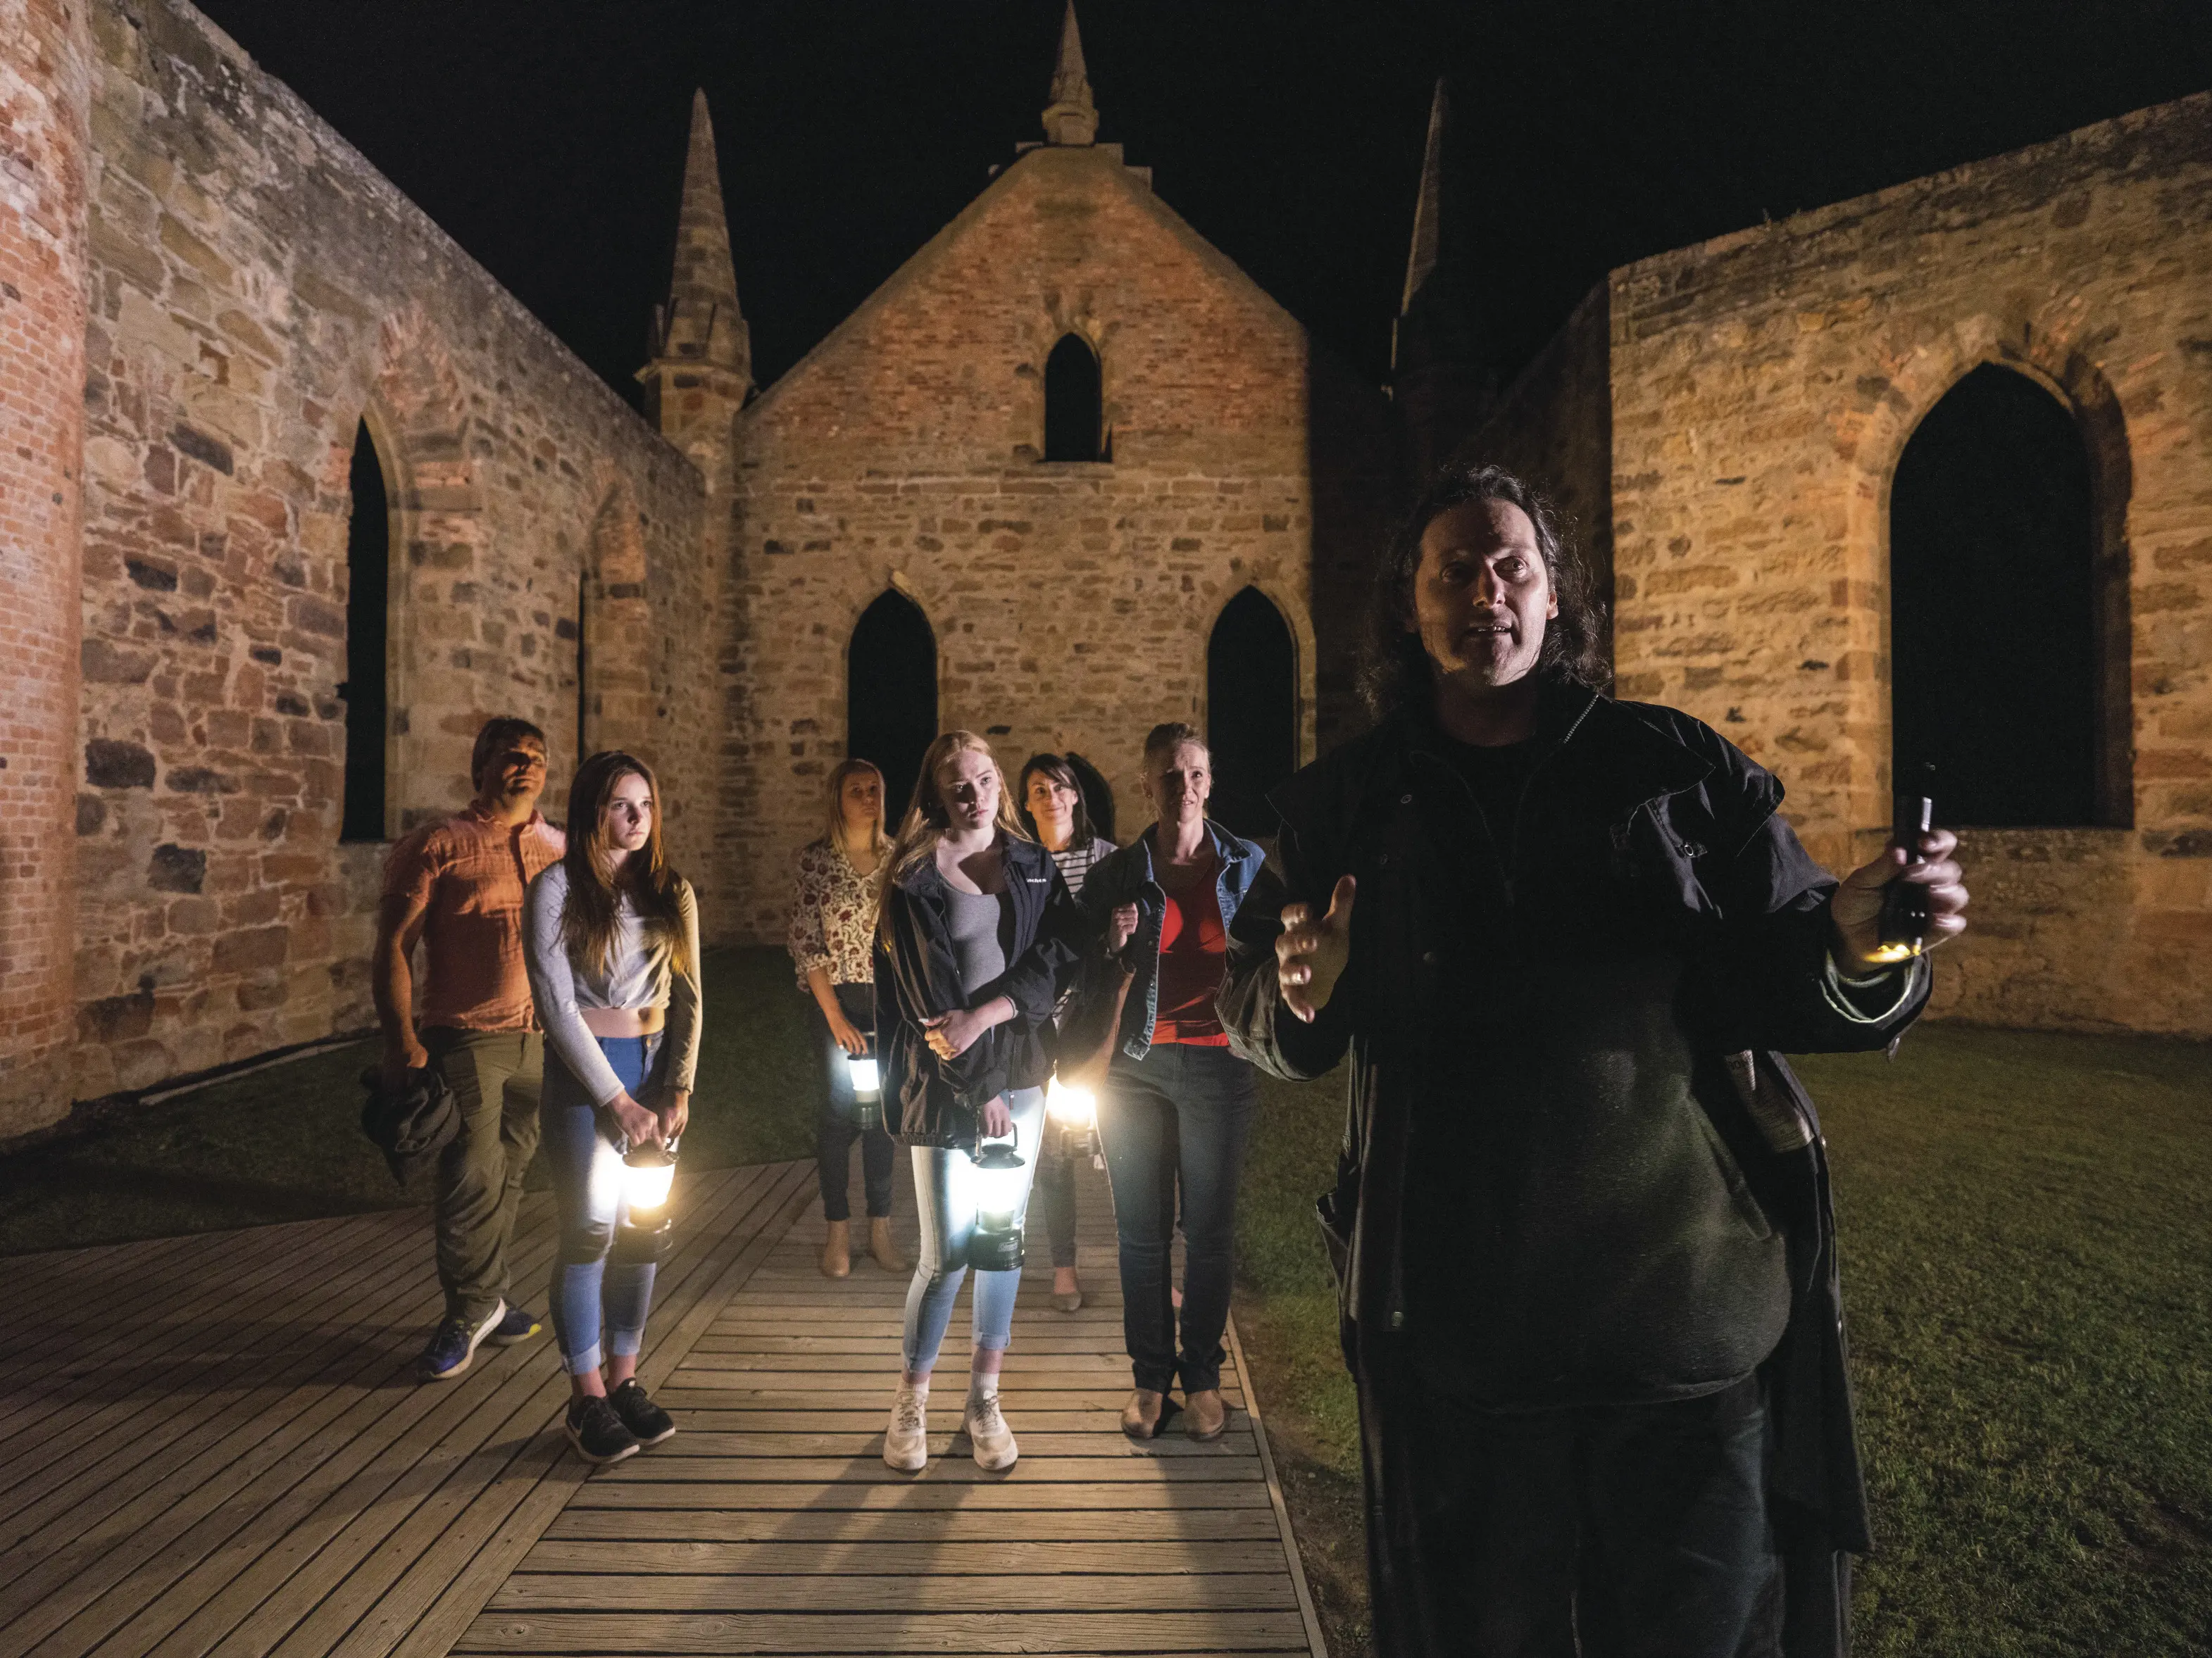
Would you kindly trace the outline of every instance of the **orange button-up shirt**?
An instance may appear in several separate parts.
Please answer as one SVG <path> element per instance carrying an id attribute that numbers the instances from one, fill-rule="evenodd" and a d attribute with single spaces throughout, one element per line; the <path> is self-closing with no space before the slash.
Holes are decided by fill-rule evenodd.
<path id="1" fill-rule="evenodd" d="M 505 827 L 474 802 L 461 812 L 410 834 L 394 846 L 386 863 L 383 890 L 386 898 L 401 897 L 424 908 L 423 937 L 428 953 L 425 981 L 416 1001 L 419 1025 L 479 1030 L 532 1029 L 537 1026 L 524 960 L 523 920 L 526 888 L 532 878 L 563 855 L 566 837 L 536 812 L 521 826 Z"/>

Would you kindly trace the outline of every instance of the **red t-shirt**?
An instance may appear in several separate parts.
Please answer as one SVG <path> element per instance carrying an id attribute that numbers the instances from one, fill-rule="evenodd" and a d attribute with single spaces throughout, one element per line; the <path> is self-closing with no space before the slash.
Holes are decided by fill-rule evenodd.
<path id="1" fill-rule="evenodd" d="M 1158 1000 L 1153 1042 L 1226 1048 L 1229 1041 L 1215 1011 L 1214 999 L 1225 977 L 1227 942 L 1218 900 L 1218 858 L 1210 849 L 1191 886 L 1182 894 L 1166 894 L 1158 972 Z"/>

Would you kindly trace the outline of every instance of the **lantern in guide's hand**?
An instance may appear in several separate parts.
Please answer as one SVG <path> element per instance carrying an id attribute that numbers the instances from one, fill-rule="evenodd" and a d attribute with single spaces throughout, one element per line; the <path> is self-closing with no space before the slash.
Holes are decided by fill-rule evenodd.
<path id="1" fill-rule="evenodd" d="M 1103 1168 L 1103 1149 L 1097 1137 L 1096 1095 L 1091 1088 L 1065 1083 L 1056 1076 L 1048 1083 L 1045 1104 L 1049 1132 L 1058 1133 L 1060 1156 L 1088 1157 L 1096 1168 Z"/>
<path id="2" fill-rule="evenodd" d="M 966 1265 L 981 1272 L 1018 1270 L 1024 1261 L 1024 1172 L 1028 1165 L 1012 1143 L 981 1143 L 969 1154 L 977 1215 L 968 1244 Z"/>
<path id="3" fill-rule="evenodd" d="M 677 1142 L 672 1139 L 662 1144 L 648 1141 L 631 1145 L 624 1151 L 623 1175 L 623 1212 L 617 1230 L 615 1258 L 627 1263 L 657 1262 L 664 1257 L 672 1233 L 672 1179 L 677 1162 Z"/>
<path id="4" fill-rule="evenodd" d="M 879 1068 L 871 1044 L 870 1051 L 859 1055 L 847 1054 L 846 1061 L 854 1100 L 857 1125 L 864 1132 L 882 1128 L 884 1122 Z"/>

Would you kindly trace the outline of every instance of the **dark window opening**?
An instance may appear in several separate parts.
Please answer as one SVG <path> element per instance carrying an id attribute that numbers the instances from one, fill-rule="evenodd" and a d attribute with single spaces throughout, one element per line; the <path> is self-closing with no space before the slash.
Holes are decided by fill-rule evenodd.
<path id="1" fill-rule="evenodd" d="M 1938 817 L 1947 823 L 1986 826 L 2080 826 L 2097 823 L 2098 620 L 2091 471 L 2087 450 L 2069 411 L 2030 379 L 1988 364 L 1966 375 L 1923 419 L 1901 456 L 1892 489 L 1890 584 L 1894 775 L 1932 762 Z"/>
<path id="2" fill-rule="evenodd" d="M 345 756 L 341 839 L 351 841 L 379 841 L 386 838 L 389 544 L 389 508 L 382 467 L 365 421 L 358 428 L 350 469 L 351 509 L 348 531 L 347 678 L 337 689 L 345 704 Z"/>
<path id="3" fill-rule="evenodd" d="M 1103 458 L 1102 384 L 1099 361 L 1086 341 L 1072 332 L 1058 341 L 1048 361 L 1045 374 L 1045 460 L 1051 462 L 1097 462 Z"/>
<path id="4" fill-rule="evenodd" d="M 1084 756 L 1071 749 L 1064 755 L 1076 777 L 1084 800 L 1085 812 L 1094 835 L 1109 841 L 1115 841 L 1115 805 L 1111 786 L 1100 770 Z"/>
<path id="5" fill-rule="evenodd" d="M 937 655 L 933 634 L 921 608 L 896 591 L 885 591 L 861 615 L 853 634 L 848 660 L 848 727 L 847 754 L 874 762 L 884 775 L 886 817 L 895 831 L 911 799 L 924 752 L 938 733 Z"/>
<path id="6" fill-rule="evenodd" d="M 1228 603 L 1215 623 L 1207 650 L 1208 737 L 1214 769 L 1210 814 L 1234 832 L 1247 836 L 1273 836 L 1278 825 L 1266 796 L 1297 769 L 1297 713 L 1295 645 L 1289 629 L 1277 609 L 1256 587 L 1248 586 Z"/>

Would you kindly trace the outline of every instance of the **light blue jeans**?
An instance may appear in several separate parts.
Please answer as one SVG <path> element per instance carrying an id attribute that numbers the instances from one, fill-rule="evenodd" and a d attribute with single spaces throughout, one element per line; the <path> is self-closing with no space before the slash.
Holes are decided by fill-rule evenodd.
<path id="1" fill-rule="evenodd" d="M 636 1355 L 641 1345 L 657 1268 L 654 1260 L 625 1260 L 617 1248 L 618 1226 L 627 1213 L 623 1190 L 623 1163 L 611 1119 L 599 1110 L 565 1066 L 548 1051 L 540 1104 L 541 1142 L 548 1159 L 556 1206 L 558 1246 L 551 1279 L 550 1309 L 563 1367 L 571 1376 L 596 1370 L 602 1365 L 601 1328 L 604 1317 L 606 1351 L 617 1356 Z M 619 1079 L 635 1098 L 641 1096 L 662 1039 L 655 1036 L 596 1039 Z"/>
<path id="2" fill-rule="evenodd" d="M 933 1368 L 964 1277 L 966 1246 L 978 1218 L 974 1173 L 967 1150 L 911 1147 L 921 1227 L 921 1251 L 907 1299 L 903 1330 L 903 1360 L 909 1373 Z M 1018 1270 L 977 1272 L 971 1310 L 974 1348 L 989 1351 L 1007 1348 L 1021 1274 Z M 1009 1090 L 1006 1096 L 1015 1123 L 1017 1149 L 1024 1159 L 1017 1212 L 1024 1215 L 1040 1150 L 1044 1095 L 1041 1087 Z"/>

